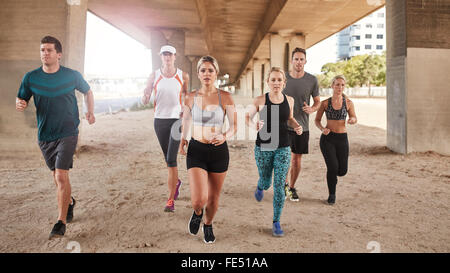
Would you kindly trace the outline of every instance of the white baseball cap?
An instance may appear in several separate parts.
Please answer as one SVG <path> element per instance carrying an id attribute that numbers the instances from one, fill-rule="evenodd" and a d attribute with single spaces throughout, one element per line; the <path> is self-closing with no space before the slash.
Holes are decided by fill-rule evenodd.
<path id="1" fill-rule="evenodd" d="M 160 53 L 158 54 L 162 54 L 164 52 L 168 52 L 174 54 L 176 54 L 176 50 L 173 46 L 167 45 L 163 46 L 162 46 L 160 50 Z"/>

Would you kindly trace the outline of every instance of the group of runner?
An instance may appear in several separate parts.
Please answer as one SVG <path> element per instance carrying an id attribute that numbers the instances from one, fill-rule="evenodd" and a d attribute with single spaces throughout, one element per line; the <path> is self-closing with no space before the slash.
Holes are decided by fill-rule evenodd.
<path id="1" fill-rule="evenodd" d="M 227 140 L 232 139 L 237 130 L 237 115 L 235 105 L 231 94 L 216 87 L 215 83 L 220 72 L 217 60 L 211 56 L 201 57 L 197 65 L 197 75 L 201 83 L 200 89 L 189 92 L 189 75 L 175 66 L 176 50 L 173 46 L 165 45 L 160 50 L 162 67 L 151 73 L 141 101 L 146 104 L 153 100 L 154 106 L 154 129 L 163 152 L 168 171 L 168 197 L 164 211 L 173 213 L 182 183 L 178 175 L 177 154 L 185 155 L 193 211 L 188 224 L 188 232 L 195 236 L 202 225 L 204 243 L 215 243 L 215 238 L 212 225 L 214 217 L 218 210 L 220 194 L 229 167 L 229 155 Z M 328 204 L 335 204 L 337 177 L 347 173 L 349 149 L 346 131 L 346 119 L 348 114 L 348 125 L 357 123 L 353 102 L 344 95 L 345 81 L 344 76 L 337 76 L 332 80 L 333 96 L 320 102 L 317 78 L 304 71 L 306 60 L 306 50 L 296 47 L 291 55 L 292 70 L 288 72 L 273 66 L 267 76 L 269 92 L 254 99 L 252 107 L 246 114 L 246 125 L 258 131 L 254 151 L 259 177 L 254 194 L 255 199 L 260 202 L 273 182 L 274 187 L 272 232 L 274 236 L 284 236 L 280 221 L 285 199 L 300 201 L 294 185 L 300 175 L 302 154 L 308 154 L 309 138 L 309 115 L 317 111 L 315 124 L 322 132 L 319 145 L 327 167 L 327 182 L 329 191 Z M 48 238 L 65 235 L 66 224 L 72 220 L 75 200 L 71 195 L 69 175 L 78 138 L 79 117 L 75 90 L 83 92 L 87 107 L 86 119 L 90 125 L 95 122 L 93 93 L 79 72 L 60 65 L 62 54 L 62 44 L 54 37 L 46 36 L 41 41 L 41 67 L 26 74 L 23 79 L 16 100 L 16 109 L 23 112 L 33 95 L 38 123 L 38 142 L 47 165 L 52 172 L 57 189 L 58 219 Z M 324 128 L 320 122 L 325 111 L 327 123 Z M 229 125 L 225 132 L 225 118 Z M 311 97 L 314 103 L 310 107 Z"/>

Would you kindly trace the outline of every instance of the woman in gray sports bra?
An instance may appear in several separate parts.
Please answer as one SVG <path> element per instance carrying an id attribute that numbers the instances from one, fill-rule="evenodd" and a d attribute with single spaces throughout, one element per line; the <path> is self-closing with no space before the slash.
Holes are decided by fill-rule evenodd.
<path id="1" fill-rule="evenodd" d="M 205 243 L 214 243 L 215 239 L 212 227 L 213 219 L 218 209 L 219 198 L 222 186 L 224 182 L 228 168 L 229 154 L 226 140 L 232 138 L 237 129 L 237 118 L 234 104 L 231 94 L 216 88 L 214 84 L 219 72 L 217 61 L 212 56 L 204 56 L 199 61 L 197 67 L 198 76 L 202 84 L 200 89 L 192 92 L 186 97 L 183 115 L 182 137 L 179 150 L 180 154 L 185 155 L 191 193 L 191 201 L 194 211 L 190 219 L 188 227 L 189 233 L 193 235 L 197 235 L 203 216 L 203 211 L 205 207 L 205 215 L 203 229 Z M 224 118 L 227 116 L 230 126 L 227 131 L 223 133 Z M 187 135 L 192 128 L 192 137 L 188 144 Z M 189 145 L 186 153 L 185 149 Z"/>
<path id="2" fill-rule="evenodd" d="M 322 132 L 320 140 L 320 148 L 326 163 L 327 169 L 327 182 L 329 193 L 328 204 L 333 205 L 336 200 L 336 192 L 337 176 L 343 176 L 347 173 L 348 165 L 349 147 L 345 121 L 348 113 L 349 116 L 348 124 L 356 124 L 357 120 L 354 107 L 353 102 L 343 94 L 346 80 L 344 76 L 340 75 L 333 78 L 331 86 L 333 89 L 333 95 L 329 99 L 322 101 L 316 115 L 315 124 Z M 326 127 L 322 126 L 321 121 L 324 111 L 327 119 Z"/>

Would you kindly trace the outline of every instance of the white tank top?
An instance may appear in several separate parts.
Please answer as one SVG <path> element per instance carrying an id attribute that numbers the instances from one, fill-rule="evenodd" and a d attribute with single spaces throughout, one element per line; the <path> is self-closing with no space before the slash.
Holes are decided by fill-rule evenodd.
<path id="1" fill-rule="evenodd" d="M 173 77 L 169 78 L 164 77 L 161 72 L 161 68 L 155 71 L 154 93 L 154 97 L 155 113 L 154 118 L 166 119 L 170 119 L 174 118 L 178 119 L 182 110 L 182 103 L 181 99 L 183 84 L 182 70 L 177 68 L 175 75 Z"/>

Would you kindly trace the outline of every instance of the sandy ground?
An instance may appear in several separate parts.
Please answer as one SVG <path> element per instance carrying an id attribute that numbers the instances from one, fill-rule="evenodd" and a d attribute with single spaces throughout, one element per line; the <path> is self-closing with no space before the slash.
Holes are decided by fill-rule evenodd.
<path id="1" fill-rule="evenodd" d="M 167 198 L 166 168 L 153 128 L 153 111 L 125 112 L 113 115 L 98 115 L 96 125 L 83 127 L 81 147 L 75 158 L 75 167 L 70 173 L 73 195 L 78 201 L 74 214 L 74 222 L 68 225 L 65 237 L 48 241 L 48 235 L 57 217 L 55 186 L 36 145 L 35 149 L 26 153 L 0 153 L 0 252 L 69 252 L 67 245 L 76 244 L 82 252 L 371 252 L 377 244 L 381 252 L 450 252 L 450 158 L 432 152 L 401 155 L 390 152 L 385 146 L 385 130 L 360 124 L 349 127 L 350 154 L 348 175 L 338 180 L 336 205 L 330 206 L 324 203 L 327 196 L 326 167 L 319 149 L 319 132 L 311 123 L 310 154 L 304 157 L 302 173 L 297 185 L 301 200 L 297 203 L 286 201 L 281 220 L 286 235 L 282 239 L 271 236 L 273 189 L 269 189 L 261 203 L 256 202 L 253 196 L 258 176 L 253 153 L 254 143 L 251 139 L 229 141 L 231 161 L 214 224 L 216 243 L 210 246 L 203 243 L 201 230 L 198 236 L 188 235 L 187 224 L 192 212 L 185 157 L 179 156 L 179 175 L 184 182 L 179 200 L 175 202 L 176 213 L 164 213 L 163 209 Z M 373 117 L 356 104 L 361 119 L 364 115 Z"/>

